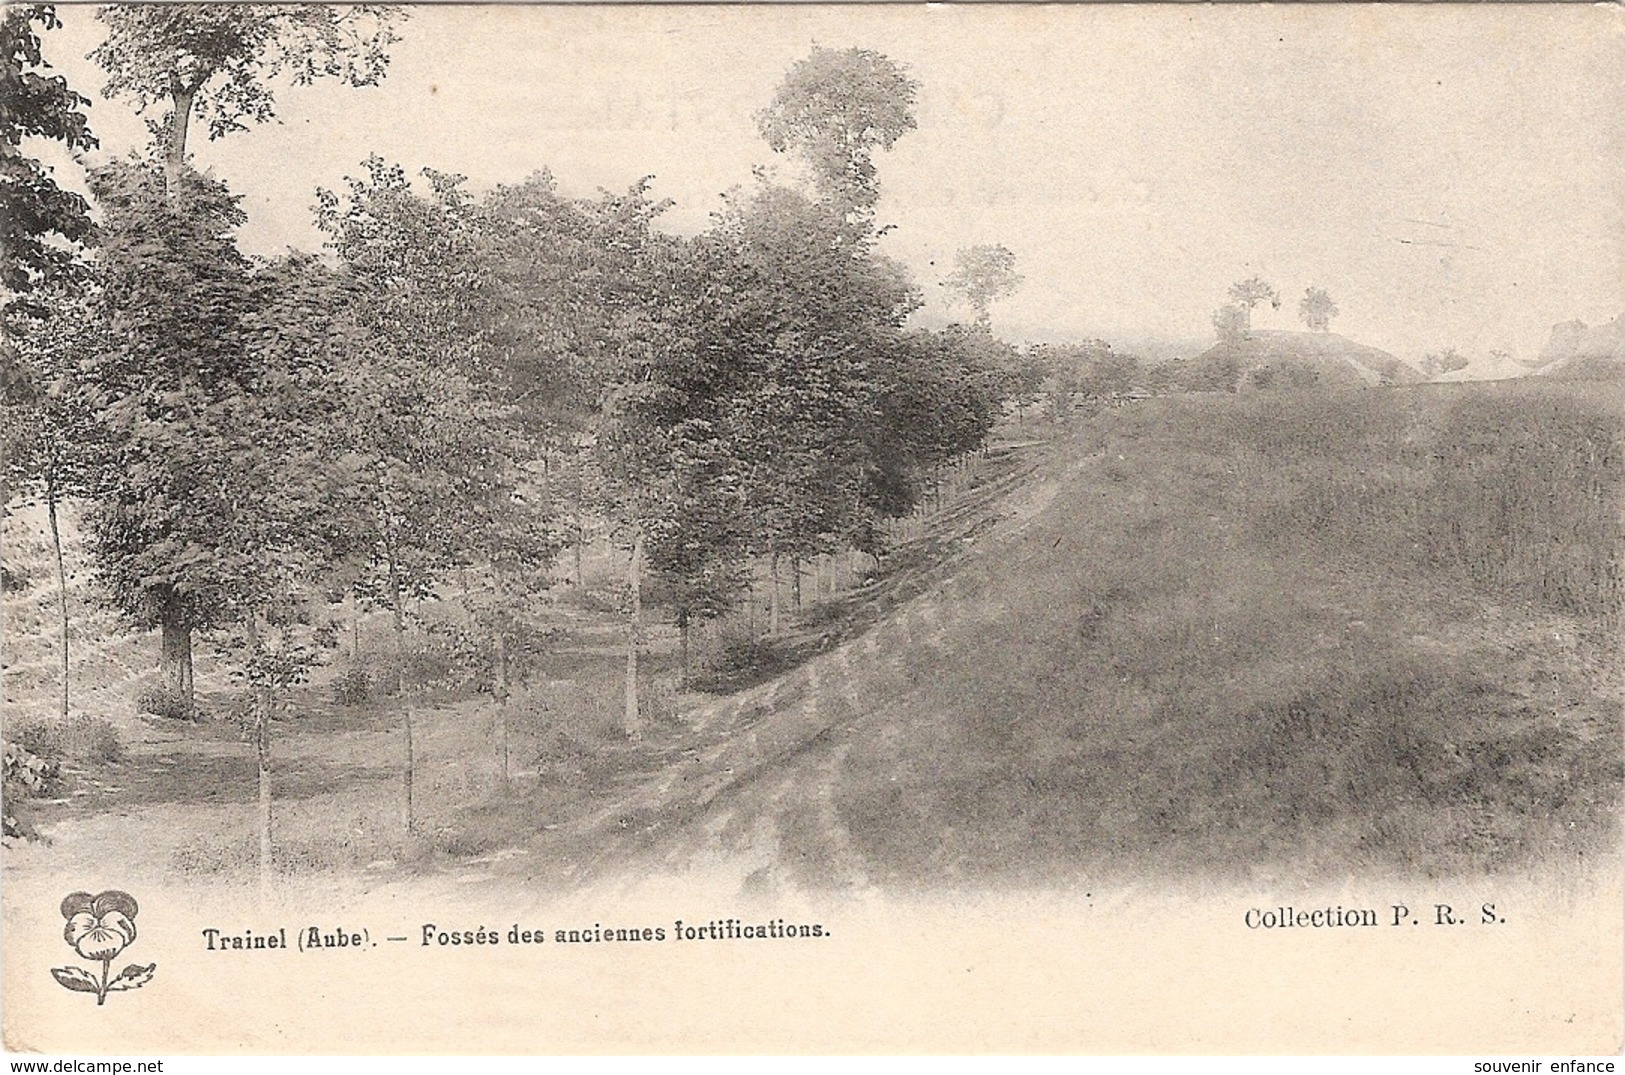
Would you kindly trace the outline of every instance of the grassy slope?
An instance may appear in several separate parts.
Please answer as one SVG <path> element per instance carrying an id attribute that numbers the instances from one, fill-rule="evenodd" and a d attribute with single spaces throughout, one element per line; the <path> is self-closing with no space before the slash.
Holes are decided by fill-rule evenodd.
<path id="1" fill-rule="evenodd" d="M 1619 691 L 1606 663 L 1613 639 L 1596 607 L 1566 611 L 1514 579 L 1505 564 L 1456 559 L 1444 530 L 1452 519 L 1472 526 L 1475 504 L 1427 479 L 1446 409 L 1477 405 L 1470 395 L 1344 398 L 1334 413 L 1321 400 L 1209 401 L 1150 407 L 1073 446 L 1094 451 L 985 583 L 1019 612 L 975 626 L 975 646 L 942 663 L 895 717 L 912 731 L 889 745 L 876 736 L 853 747 L 876 779 L 849 784 L 841 803 L 856 841 L 900 880 L 937 874 L 1131 868 L 1225 871 L 1287 861 L 1333 871 L 1366 867 L 1438 870 L 1494 867 L 1581 845 L 1619 785 Z M 919 839 L 915 818 L 944 830 L 941 843 Z M 1552 573 L 1549 598 L 1575 584 Z"/>
<path id="2" fill-rule="evenodd" d="M 1375 386 L 1380 383 L 1403 384 L 1422 380 L 1421 374 L 1393 355 L 1333 333 L 1274 330 L 1254 330 L 1243 341 L 1218 343 L 1192 360 L 1193 366 L 1213 371 L 1213 375 L 1244 387 L 1279 387 L 1296 379 L 1323 388 L 1355 388 Z"/>
<path id="3" fill-rule="evenodd" d="M 1287 870 L 1294 876 L 1498 870 L 1587 852 L 1617 815 L 1621 697 L 1616 673 L 1620 465 L 1618 386 L 1592 385 L 1573 390 L 1526 384 L 1311 396 L 1166 400 L 1106 413 L 1060 445 L 1004 519 L 921 595 L 862 637 L 786 680 L 774 713 L 751 732 L 767 745 L 733 754 L 720 789 L 695 770 L 619 812 L 613 857 L 624 854 L 629 828 L 668 866 L 710 851 L 761 859 L 761 872 L 800 884 L 917 886 L 1129 874 L 1232 875 Z M 601 835 L 587 829 L 542 840 L 556 858 L 590 858 Z"/>
<path id="4" fill-rule="evenodd" d="M 808 615 L 797 668 L 715 700 L 685 696 L 641 744 L 616 743 L 611 733 L 619 660 L 610 647 L 559 655 L 515 707 L 515 794 L 495 793 L 486 700 L 454 697 L 419 713 L 426 836 L 415 843 L 394 830 L 398 721 L 388 702 L 348 711 L 309 703 L 279 730 L 278 851 L 286 867 L 344 871 L 404 859 L 564 880 L 592 872 L 726 862 L 751 884 L 921 886 L 1128 876 L 1479 871 L 1589 852 L 1619 805 L 1621 696 L 1617 673 L 1620 527 L 1620 385 L 1528 382 L 1329 394 L 1186 397 L 1103 411 L 1020 465 L 1000 464 L 893 557 L 884 578 Z M 252 857 L 249 750 L 230 733 L 165 728 L 139 742 L 105 787 L 46 811 L 59 861 L 129 845 L 181 872 L 249 871 Z"/>

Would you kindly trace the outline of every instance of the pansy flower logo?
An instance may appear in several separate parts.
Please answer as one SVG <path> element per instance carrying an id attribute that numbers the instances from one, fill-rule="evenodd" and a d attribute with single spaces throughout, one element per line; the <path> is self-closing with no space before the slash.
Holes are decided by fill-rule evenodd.
<path id="1" fill-rule="evenodd" d="M 69 990 L 96 994 L 99 1007 L 110 992 L 139 988 L 152 978 L 157 965 L 129 964 L 115 976 L 109 977 L 112 961 L 137 938 L 135 921 L 139 908 L 135 899 L 124 891 L 110 890 L 94 896 L 86 892 L 76 892 L 67 896 L 60 906 L 65 921 L 64 940 L 84 959 L 100 964 L 99 976 L 79 966 L 52 967 L 51 973 L 58 983 Z"/>

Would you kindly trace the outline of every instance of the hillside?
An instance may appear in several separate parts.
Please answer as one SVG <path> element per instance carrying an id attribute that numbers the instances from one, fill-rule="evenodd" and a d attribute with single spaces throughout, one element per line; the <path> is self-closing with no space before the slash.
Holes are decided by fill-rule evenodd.
<path id="1" fill-rule="evenodd" d="M 1586 456 L 1620 462 L 1619 403 L 1474 387 L 1405 393 L 1162 401 L 1097 422 L 1056 448 L 1027 484 L 999 506 L 992 527 L 934 574 L 928 588 L 864 635 L 772 685 L 736 735 L 666 771 L 594 822 L 568 823 L 532 843 L 533 859 L 623 869 L 634 837 L 642 869 L 728 860 L 748 884 L 909 887 L 1129 874 L 1346 876 L 1371 871 L 1436 874 L 1498 870 L 1588 852 L 1616 821 L 1622 694 L 1611 669 L 1619 594 L 1619 474 L 1573 469 Z"/>
<path id="2" fill-rule="evenodd" d="M 1622 777 L 1618 618 L 1621 596 L 1621 391 L 1534 379 L 1491 385 L 1425 385 L 1394 393 L 1340 392 L 1165 398 L 1102 411 L 1063 435 L 987 461 L 961 494 L 913 528 L 871 581 L 807 608 L 778 648 L 784 670 L 740 691 L 675 697 L 639 743 L 613 734 L 616 654 L 565 641 L 514 707 L 512 789 L 503 790 L 493 767 L 488 697 L 439 693 L 419 707 L 421 831 L 410 838 L 398 829 L 399 734 L 391 700 L 337 707 L 312 691 L 277 730 L 279 866 L 372 886 L 408 870 L 451 871 L 458 881 L 503 876 L 546 887 L 701 870 L 740 891 L 917 889 L 1110 879 L 1478 875 L 1588 858 L 1615 839 Z M 53 842 L 20 861 L 55 871 L 86 863 L 181 877 L 251 871 L 253 759 L 233 727 L 164 725 L 145 731 L 120 764 L 35 815 Z M 597 691 L 608 696 L 608 718 L 587 720 Z"/>
<path id="3" fill-rule="evenodd" d="M 1251 330 L 1242 341 L 1221 341 L 1191 361 L 1194 368 L 1210 372 L 1215 383 L 1227 383 L 1241 389 L 1302 388 L 1338 389 L 1410 383 L 1422 380 L 1421 374 L 1395 356 L 1332 333 L 1273 330 Z"/>
<path id="4" fill-rule="evenodd" d="M 1616 369 L 1625 362 L 1625 314 L 1601 325 L 1589 327 L 1583 322 L 1576 320 L 1555 325 L 1545 346 L 1538 357 L 1538 373 L 1545 375 L 1556 374 L 1582 374 L 1586 369 L 1605 368 Z"/>

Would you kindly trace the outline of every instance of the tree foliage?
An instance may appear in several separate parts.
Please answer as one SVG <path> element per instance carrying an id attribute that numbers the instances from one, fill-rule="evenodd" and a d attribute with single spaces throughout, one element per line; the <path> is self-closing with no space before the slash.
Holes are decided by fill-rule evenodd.
<path id="1" fill-rule="evenodd" d="M 97 269 L 100 286 L 95 302 L 101 343 L 91 367 L 107 454 L 100 469 L 90 521 L 93 549 L 102 576 L 120 607 L 145 625 L 162 621 L 188 629 L 231 621 L 238 585 L 254 571 L 253 554 L 236 546 L 233 525 L 239 510 L 261 494 L 247 479 L 254 432 L 241 425 L 241 402 L 250 397 L 256 377 L 247 321 L 256 301 L 248 260 L 239 253 L 232 234 L 243 218 L 237 198 L 214 180 L 186 173 L 187 203 L 170 202 L 162 175 L 142 161 L 126 158 L 91 172 L 91 187 L 104 214 Z"/>
<path id="2" fill-rule="evenodd" d="M 1221 340 L 1231 340 L 1244 337 L 1251 327 L 1251 317 L 1253 309 L 1262 302 L 1268 302 L 1275 309 L 1279 309 L 1281 302 L 1278 292 L 1273 286 L 1257 275 L 1232 285 L 1227 293 L 1231 301 L 1217 312 L 1214 319 L 1215 328 Z"/>
<path id="3" fill-rule="evenodd" d="M 92 227 L 84 198 L 59 186 L 48 170 L 21 150 L 24 138 L 56 140 L 70 150 L 94 149 L 98 144 L 81 109 L 90 102 L 70 87 L 65 78 L 41 73 L 50 67 L 43 57 L 40 33 L 60 26 L 53 5 L 17 5 L 0 12 L 0 161 L 0 201 L 6 208 L 0 215 L 0 286 L 10 293 L 5 301 L 6 329 L 14 331 L 10 315 L 15 312 L 42 315 L 42 308 L 30 298 L 36 289 L 77 274 L 73 245 L 87 240 Z"/>
<path id="4" fill-rule="evenodd" d="M 730 196 L 708 230 L 689 238 L 665 233 L 647 180 L 590 198 L 566 197 L 548 173 L 476 193 L 459 174 L 371 159 L 336 191 L 318 191 L 316 215 L 328 251 L 254 261 L 238 252 L 239 198 L 184 164 L 184 124 L 195 107 L 215 136 L 273 116 L 272 79 L 332 76 L 363 85 L 381 76 L 395 16 L 388 9 L 180 5 L 109 9 L 109 90 L 174 107 L 167 153 L 115 161 L 91 173 L 103 228 L 82 340 L 63 345 L 80 414 L 51 417 L 55 435 L 86 425 L 92 554 L 116 603 L 138 623 L 163 627 L 166 655 L 189 653 L 191 631 L 219 631 L 270 712 L 327 645 L 326 607 L 342 594 L 389 611 L 402 654 L 415 603 L 463 592 L 458 646 L 488 655 L 500 708 L 507 668 L 561 545 L 601 519 L 626 558 L 628 732 L 638 731 L 637 671 L 646 580 L 682 629 L 735 607 L 758 567 L 852 549 L 884 553 L 888 521 L 907 514 L 958 458 L 982 445 L 999 414 L 1018 355 L 985 330 L 987 305 L 1018 282 L 1005 247 L 968 248 L 966 291 L 984 325 L 933 332 L 904 327 L 921 298 L 906 271 L 879 251 L 874 155 L 913 127 L 914 82 L 876 52 L 819 50 L 792 70 L 760 123 L 774 150 L 802 154 L 817 181 L 811 192 L 767 182 Z M 407 814 L 411 817 L 411 699 L 402 679 Z M 268 772 L 268 723 L 260 722 L 262 772 Z"/>
<path id="5" fill-rule="evenodd" d="M 941 284 L 974 310 L 976 324 L 985 327 L 990 324 L 990 307 L 994 301 L 1014 292 L 1024 280 L 1015 270 L 1016 255 L 1004 245 L 978 245 L 960 249 L 955 255 L 955 269 Z"/>
<path id="6" fill-rule="evenodd" d="M 913 110 L 919 84 L 894 62 L 878 52 L 854 47 L 842 50 L 815 47 L 809 56 L 792 66 L 768 107 L 757 115 L 759 131 L 774 151 L 798 153 L 811 171 L 821 193 L 853 213 L 871 212 L 878 198 L 877 171 L 872 159 L 876 150 L 890 150 L 899 138 L 918 126 Z"/>
<path id="7" fill-rule="evenodd" d="M 1299 304 L 1299 316 L 1311 330 L 1321 332 L 1329 331 L 1330 320 L 1340 312 L 1328 291 L 1323 288 L 1312 286 L 1307 288 Z"/>
<path id="8" fill-rule="evenodd" d="M 109 96 L 129 96 L 141 111 L 157 103 L 173 104 L 175 93 L 195 93 L 192 104 L 213 138 L 273 119 L 276 106 L 271 80 L 284 75 L 295 85 L 309 84 L 321 77 L 337 78 L 352 86 L 376 85 L 388 68 L 388 47 L 398 39 L 394 29 L 403 16 L 398 9 L 381 4 L 340 8 L 324 4 L 249 4 L 175 3 L 171 4 L 114 4 L 101 9 L 98 16 L 108 27 L 108 38 L 92 55 L 110 74 L 103 90 Z"/>
<path id="9" fill-rule="evenodd" d="M 103 92 L 110 97 L 129 97 L 141 112 L 165 102 L 170 112 L 151 128 L 156 136 L 166 128 L 166 153 L 171 181 L 184 163 L 189 121 L 195 112 L 204 123 L 211 139 L 272 119 L 276 113 L 272 81 L 283 76 L 298 86 L 326 76 L 354 86 L 374 85 L 383 77 L 402 14 L 397 7 L 364 4 L 343 8 L 323 4 L 165 3 L 108 5 L 98 12 L 109 33 L 91 56 L 109 73 Z"/>
<path id="10" fill-rule="evenodd" d="M 1274 287 L 1260 277 L 1255 276 L 1246 280 L 1240 281 L 1232 285 L 1228 292 L 1230 300 L 1249 312 L 1260 303 L 1267 301 L 1275 308 L 1280 307 L 1280 298 Z"/>

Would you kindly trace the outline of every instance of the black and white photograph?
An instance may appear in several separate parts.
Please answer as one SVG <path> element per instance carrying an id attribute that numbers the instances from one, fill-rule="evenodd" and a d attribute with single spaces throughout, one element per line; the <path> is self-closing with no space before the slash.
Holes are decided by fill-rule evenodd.
<path id="1" fill-rule="evenodd" d="M 1625 681 L 1625 15 L 1616 4 L 7 4 L 0 12 L 0 224 L 4 829 L 0 866 L 5 1050 L 12 1056 L 560 1055 L 565 1054 L 1616 1055 L 1625 1043 Z"/>

